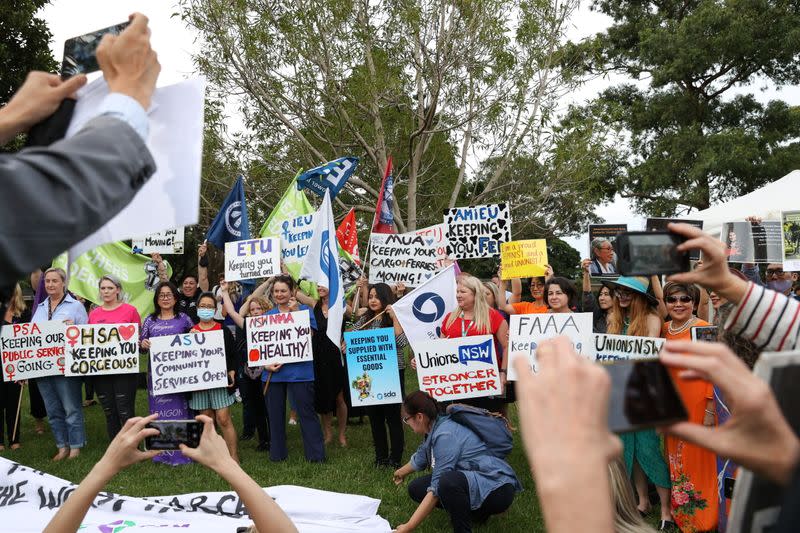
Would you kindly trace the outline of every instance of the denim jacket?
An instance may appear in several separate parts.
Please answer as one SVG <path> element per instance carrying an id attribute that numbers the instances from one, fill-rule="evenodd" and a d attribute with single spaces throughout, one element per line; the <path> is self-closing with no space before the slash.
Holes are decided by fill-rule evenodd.
<path id="1" fill-rule="evenodd" d="M 449 415 L 440 415 L 436 420 L 430 432 L 409 461 L 416 472 L 428 467 L 432 469 L 431 483 L 427 490 L 438 497 L 438 485 L 442 473 L 453 470 L 462 472 L 468 480 L 471 510 L 478 509 L 490 493 L 504 484 L 512 484 L 518 493 L 522 488 L 512 468 L 506 461 L 490 454 L 485 445 L 472 430 L 450 419 Z"/>

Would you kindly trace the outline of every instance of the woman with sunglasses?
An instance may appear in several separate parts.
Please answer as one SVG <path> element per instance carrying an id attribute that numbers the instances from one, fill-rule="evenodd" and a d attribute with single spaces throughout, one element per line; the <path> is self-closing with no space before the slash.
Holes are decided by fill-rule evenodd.
<path id="1" fill-rule="evenodd" d="M 648 478 L 655 486 L 660 499 L 661 530 L 670 530 L 673 526 L 670 502 L 670 480 L 669 469 L 661 451 L 660 439 L 653 429 L 625 433 L 620 435 L 623 445 L 623 456 L 628 474 L 632 477 L 638 498 L 638 511 L 644 515 L 649 511 L 650 505 L 647 482 Z M 646 337 L 659 337 L 662 323 L 657 311 L 658 299 L 649 293 L 649 280 L 644 277 L 621 277 L 605 282 L 614 289 L 614 297 L 612 306 L 607 316 L 607 334 Z"/>
<path id="2" fill-rule="evenodd" d="M 718 519 L 717 474 L 716 455 L 712 452 L 671 435 L 666 435 L 665 442 L 673 488 L 672 503 L 673 516 L 682 531 L 710 531 L 716 528 Z M 665 303 L 671 320 L 663 325 L 662 336 L 669 340 L 691 340 L 692 327 L 706 326 L 710 324 L 693 315 L 699 300 L 699 291 L 695 285 L 671 282 L 664 286 Z M 680 369 L 670 367 L 669 371 L 687 410 L 690 422 L 707 426 L 716 426 L 714 394 L 713 386 L 710 382 L 699 379 L 683 379 L 680 375 Z"/>
<path id="3" fill-rule="evenodd" d="M 479 436 L 466 426 L 451 419 L 449 415 L 440 414 L 439 403 L 424 391 L 414 391 L 404 398 L 402 409 L 402 419 L 416 434 L 424 436 L 424 440 L 409 462 L 394 472 L 393 479 L 396 485 L 400 485 L 409 474 L 431 468 L 430 474 L 417 477 L 408 484 L 409 496 L 420 504 L 407 522 L 396 527 L 394 531 L 399 533 L 413 531 L 437 507 L 443 508 L 448 514 L 454 532 L 472 532 L 472 520 L 485 521 L 492 515 L 504 512 L 511 506 L 516 493 L 523 490 L 513 469 L 505 460 L 491 454 Z"/>
<path id="4" fill-rule="evenodd" d="M 172 282 L 162 281 L 156 287 L 154 294 L 154 311 L 146 317 L 142 325 L 140 336 L 140 346 L 142 350 L 149 351 L 151 346 L 150 338 L 165 336 L 172 336 L 189 332 L 194 325 L 193 320 L 186 314 L 178 311 L 176 307 L 179 299 L 178 289 Z M 187 398 L 184 393 L 169 394 L 153 396 L 150 371 L 148 367 L 148 396 L 150 413 L 159 413 L 159 420 L 183 420 L 191 418 Z M 153 461 L 174 465 L 187 464 L 192 461 L 179 451 L 166 451 L 156 457 Z"/>

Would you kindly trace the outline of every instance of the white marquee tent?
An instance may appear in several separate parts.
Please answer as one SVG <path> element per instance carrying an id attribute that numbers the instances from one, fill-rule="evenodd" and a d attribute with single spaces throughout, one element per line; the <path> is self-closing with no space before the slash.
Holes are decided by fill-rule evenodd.
<path id="1" fill-rule="evenodd" d="M 782 211 L 800 210 L 800 170 L 795 170 L 785 176 L 754 191 L 745 195 L 701 211 L 691 213 L 684 218 L 692 220 L 704 220 L 704 230 L 714 236 L 719 236 L 722 224 L 727 222 L 744 220 L 747 216 L 758 216 L 765 220 L 779 220 Z"/>

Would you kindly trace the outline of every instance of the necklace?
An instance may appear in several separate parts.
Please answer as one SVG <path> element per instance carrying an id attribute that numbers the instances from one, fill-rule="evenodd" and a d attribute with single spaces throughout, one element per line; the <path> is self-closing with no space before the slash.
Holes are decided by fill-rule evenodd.
<path id="1" fill-rule="evenodd" d="M 688 320 L 681 326 L 675 329 L 673 328 L 672 321 L 669 324 L 668 328 L 668 332 L 672 335 L 677 335 L 681 333 L 691 326 L 697 321 L 697 317 L 693 317 Z"/>

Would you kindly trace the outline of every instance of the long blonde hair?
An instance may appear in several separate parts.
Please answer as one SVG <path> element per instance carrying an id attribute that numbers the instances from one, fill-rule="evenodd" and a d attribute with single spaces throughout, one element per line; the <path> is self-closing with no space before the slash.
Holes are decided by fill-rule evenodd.
<path id="1" fill-rule="evenodd" d="M 8 303 L 9 304 L 8 308 L 11 312 L 12 316 L 19 318 L 26 307 L 21 288 L 18 282 L 15 286 L 13 293 Z"/>
<path id="2" fill-rule="evenodd" d="M 612 306 L 609 310 L 607 317 L 607 334 L 622 334 L 624 326 L 624 321 L 626 314 L 630 319 L 630 323 L 625 334 L 632 336 L 649 336 L 648 317 L 651 314 L 658 316 L 654 309 L 650 306 L 645 296 L 637 292 L 631 291 L 631 302 L 627 309 L 622 308 L 616 295 L 612 300 Z"/>
<path id="3" fill-rule="evenodd" d="M 481 281 L 477 278 L 471 275 L 462 275 L 458 276 L 457 283 L 472 292 L 474 296 L 473 323 L 477 332 L 484 334 L 491 334 L 491 329 L 489 314 L 489 307 L 484 292 L 484 287 Z M 459 307 L 449 314 L 445 321 L 445 328 L 449 328 L 455 321 L 458 317 L 463 315 L 464 311 Z"/>
<path id="4" fill-rule="evenodd" d="M 625 467 L 621 460 L 617 458 L 609 463 L 609 475 L 612 492 L 612 498 L 615 507 L 614 520 L 614 533 L 649 533 L 655 531 L 644 522 L 636 506 L 630 481 L 627 475 Z"/>

